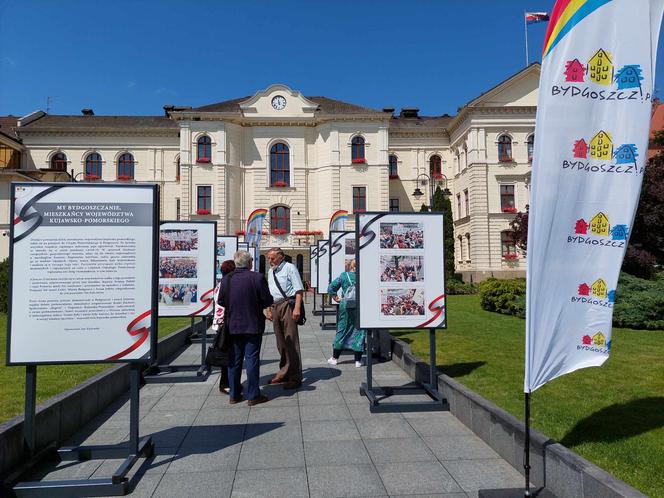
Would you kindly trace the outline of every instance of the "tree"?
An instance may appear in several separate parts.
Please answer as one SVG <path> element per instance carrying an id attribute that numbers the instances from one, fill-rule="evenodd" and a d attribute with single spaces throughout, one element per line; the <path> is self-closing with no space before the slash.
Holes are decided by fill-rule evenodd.
<path id="1" fill-rule="evenodd" d="M 515 245 L 525 253 L 527 250 L 528 222 L 529 212 L 529 205 L 526 205 L 526 211 L 524 212 L 519 211 L 510 223 L 511 230 L 512 228 Z"/>

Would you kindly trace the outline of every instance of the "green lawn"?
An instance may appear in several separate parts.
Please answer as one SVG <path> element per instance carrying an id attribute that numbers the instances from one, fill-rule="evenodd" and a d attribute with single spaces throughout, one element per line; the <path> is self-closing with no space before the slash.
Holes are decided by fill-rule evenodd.
<path id="1" fill-rule="evenodd" d="M 23 413 L 25 376 L 25 367 L 15 366 L 9 367 L 5 365 L 6 359 L 6 315 L 2 314 L 0 320 L 0 423 Z M 55 395 L 70 388 L 113 365 L 114 364 L 83 364 L 79 365 L 63 365 L 41 366 L 37 367 L 37 403 L 42 402 Z M 160 318 L 159 323 L 159 338 L 190 324 L 190 318 Z"/>
<path id="2" fill-rule="evenodd" d="M 627 329 L 613 329 L 611 357 L 602 367 L 582 369 L 554 380 L 532 394 L 532 421 L 535 428 L 650 496 L 664 497 L 664 331 L 647 331 Z M 449 329 L 437 332 L 437 364 L 442 371 L 507 411 L 523 420 L 523 391 L 525 335 L 525 320 L 484 311 L 480 308 L 478 296 L 449 296 Z M 393 333 L 412 345 L 413 352 L 428 362 L 428 333 L 419 331 Z"/>

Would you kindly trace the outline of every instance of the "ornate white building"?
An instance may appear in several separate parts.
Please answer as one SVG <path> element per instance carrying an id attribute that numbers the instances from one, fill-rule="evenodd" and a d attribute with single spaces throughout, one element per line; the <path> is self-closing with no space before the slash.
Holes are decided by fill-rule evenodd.
<path id="1" fill-rule="evenodd" d="M 305 272 L 310 244 L 327 234 L 330 215 L 339 209 L 377 211 L 419 211 L 423 203 L 429 204 L 425 174 L 451 190 L 456 244 L 454 265 L 466 280 L 476 281 L 491 276 L 524 275 L 526 261 L 509 240 L 509 222 L 527 202 L 540 65 L 533 64 L 460 108 L 456 116 L 424 117 L 415 109 L 402 109 L 397 116 L 392 109 L 374 110 L 324 97 L 307 97 L 283 85 L 273 85 L 255 95 L 196 108 L 165 106 L 164 116 L 97 116 L 89 109 L 79 116 L 52 115 L 39 111 L 20 119 L 15 129 L 24 149 L 20 170 L 68 172 L 75 180 L 158 183 L 161 188 L 161 217 L 166 220 L 217 220 L 219 234 L 235 234 L 244 228 L 248 215 L 256 208 L 268 208 L 263 247 L 280 245 Z M 4 198 L 4 231 L 9 228 L 8 199 Z M 412 194 L 418 185 L 426 195 L 417 198 Z"/>

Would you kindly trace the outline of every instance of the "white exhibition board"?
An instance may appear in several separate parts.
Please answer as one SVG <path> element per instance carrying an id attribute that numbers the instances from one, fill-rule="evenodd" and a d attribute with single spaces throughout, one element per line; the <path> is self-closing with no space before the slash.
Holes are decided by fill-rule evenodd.
<path id="1" fill-rule="evenodd" d="M 218 235 L 216 238 L 216 279 L 220 280 L 222 276 L 221 273 L 221 265 L 224 261 L 233 260 L 235 252 L 238 250 L 238 236 Z"/>
<path id="2" fill-rule="evenodd" d="M 238 242 L 238 250 L 249 251 L 249 244 L 246 242 Z"/>
<path id="3" fill-rule="evenodd" d="M 359 327 L 370 329 L 421 328 L 445 328 L 446 324 L 443 237 L 443 213 L 377 213 L 356 214 L 357 246 L 357 283 Z"/>
<path id="4" fill-rule="evenodd" d="M 309 247 L 310 275 L 310 285 L 312 289 L 317 289 L 317 257 L 318 249 L 317 245 L 313 245 Z"/>
<path id="5" fill-rule="evenodd" d="M 150 335 L 156 309 L 156 245 L 158 225 L 158 187 L 150 185 L 122 185 L 67 183 L 12 183 L 11 187 L 10 272 L 10 292 L 7 364 L 40 364 L 132 361 L 149 359 Z"/>
<path id="6" fill-rule="evenodd" d="M 350 263 L 355 257 L 355 232 L 347 231 L 330 231 L 330 282 L 339 277 L 343 272 L 348 271 Z M 342 291 L 340 288 L 337 294 L 340 298 L 342 295 Z"/>
<path id="7" fill-rule="evenodd" d="M 160 228 L 159 257 L 159 316 L 205 316 L 213 311 L 213 296 L 215 284 L 216 248 L 216 221 L 170 221 L 161 223 Z"/>
<path id="8" fill-rule="evenodd" d="M 258 246 L 251 246 L 249 250 L 249 251 L 253 258 L 253 263 L 252 270 L 256 272 L 260 272 L 260 247 Z"/>
<path id="9" fill-rule="evenodd" d="M 330 282 L 329 269 L 329 240 L 319 240 L 317 243 L 317 265 L 316 269 L 317 273 L 317 285 L 316 289 L 319 294 L 327 294 L 327 290 Z"/>

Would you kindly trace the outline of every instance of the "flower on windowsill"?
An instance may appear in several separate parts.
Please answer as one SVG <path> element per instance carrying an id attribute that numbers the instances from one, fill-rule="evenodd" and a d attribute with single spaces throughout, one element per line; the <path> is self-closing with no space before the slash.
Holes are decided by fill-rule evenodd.
<path id="1" fill-rule="evenodd" d="M 235 235 L 240 236 L 242 236 L 246 234 L 245 230 L 239 230 L 235 232 Z"/>
<path id="2" fill-rule="evenodd" d="M 499 162 L 506 163 L 510 163 L 514 162 L 513 158 L 511 157 L 504 157 L 499 159 Z"/>
<path id="3" fill-rule="evenodd" d="M 209 215 L 210 213 L 211 212 L 207 209 L 198 209 L 196 212 L 197 215 Z"/>
<path id="4" fill-rule="evenodd" d="M 389 177 L 390 180 L 395 179 L 399 179 L 399 175 L 397 174 L 390 174 Z"/>
<path id="5" fill-rule="evenodd" d="M 100 176 L 94 175 L 85 175 L 84 180 L 87 181 L 95 181 L 100 179 Z"/>
<path id="6" fill-rule="evenodd" d="M 353 208 L 353 213 L 362 213 L 366 212 L 366 209 L 358 208 L 354 209 Z"/>
<path id="7" fill-rule="evenodd" d="M 506 253 L 503 255 L 503 259 L 507 261 L 514 261 L 518 259 L 518 253 Z"/>
<path id="8" fill-rule="evenodd" d="M 271 232 L 272 235 L 284 235 L 288 233 L 289 232 L 285 229 L 280 229 L 276 228 L 278 229 L 273 229 Z"/>
<path id="9" fill-rule="evenodd" d="M 119 175 L 117 178 L 117 180 L 125 181 L 129 180 L 133 180 L 134 179 L 132 176 L 126 175 Z"/>
<path id="10" fill-rule="evenodd" d="M 517 209 L 514 207 L 504 207 L 503 209 L 502 207 L 502 212 L 505 213 L 517 213 Z"/>
<path id="11" fill-rule="evenodd" d="M 211 161 L 211 159 L 209 158 L 197 158 L 197 163 L 210 163 Z"/>
<path id="12" fill-rule="evenodd" d="M 179 183 L 180 183 L 180 176 L 176 176 L 176 182 Z"/>
<path id="13" fill-rule="evenodd" d="M 271 186 L 274 187 L 286 187 L 288 186 L 286 182 L 282 181 L 275 181 L 277 182 L 273 182 Z"/>
<path id="14" fill-rule="evenodd" d="M 443 177 L 442 173 L 434 173 L 433 172 L 432 177 L 435 180 L 439 180 L 443 179 Z"/>
<path id="15" fill-rule="evenodd" d="M 299 230 L 292 232 L 295 234 L 293 235 L 304 236 L 310 236 L 323 235 L 323 232 L 319 230 L 312 231 L 306 230 Z"/>
<path id="16" fill-rule="evenodd" d="M 352 164 L 362 164 L 366 163 L 366 159 L 364 158 L 355 158 L 353 159 L 352 160 Z"/>

